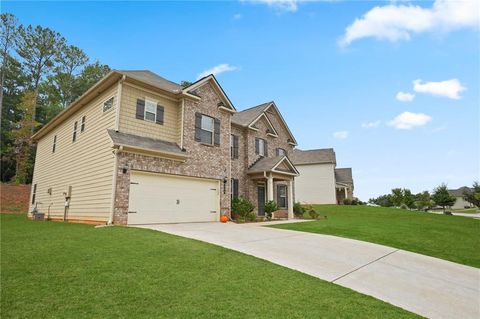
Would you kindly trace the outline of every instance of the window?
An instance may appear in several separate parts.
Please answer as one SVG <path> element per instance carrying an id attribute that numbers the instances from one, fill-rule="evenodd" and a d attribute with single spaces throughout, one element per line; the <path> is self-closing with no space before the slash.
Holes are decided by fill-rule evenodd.
<path id="1" fill-rule="evenodd" d="M 109 110 L 113 107 L 114 98 L 112 96 L 111 98 L 104 102 L 103 107 L 103 112 L 105 112 Z"/>
<path id="2" fill-rule="evenodd" d="M 230 138 L 231 148 L 231 159 L 237 159 L 239 156 L 238 148 L 239 150 L 238 141 L 238 136 L 232 134 Z"/>
<path id="3" fill-rule="evenodd" d="M 200 139 L 202 143 L 211 144 L 213 144 L 214 126 L 214 119 L 210 117 L 203 115 L 202 114 L 201 121 Z"/>
<path id="4" fill-rule="evenodd" d="M 33 187 L 32 196 L 32 200 L 31 204 L 35 204 L 36 196 L 37 184 L 34 184 Z"/>
<path id="5" fill-rule="evenodd" d="M 256 138 L 255 142 L 255 146 L 256 154 L 260 155 L 261 156 L 268 156 L 267 151 L 267 143 L 264 139 L 258 138 Z"/>
<path id="6" fill-rule="evenodd" d="M 281 148 L 277 148 L 277 154 L 275 155 L 279 156 L 283 156 L 287 155 L 287 153 L 285 149 Z"/>
<path id="7" fill-rule="evenodd" d="M 157 102 L 155 101 L 150 100 L 146 99 L 145 102 L 145 114 L 144 116 L 145 120 L 153 122 L 157 121 L 156 120 L 157 106 Z"/>
<path id="8" fill-rule="evenodd" d="M 86 116 L 83 116 L 81 122 L 81 126 L 80 131 L 83 132 L 84 132 L 85 128 Z"/>
<path id="9" fill-rule="evenodd" d="M 57 136 L 55 135 L 53 140 L 52 153 L 55 153 L 56 149 L 56 146 Z"/>
<path id="10" fill-rule="evenodd" d="M 231 198 L 232 200 L 238 198 L 239 196 L 239 180 L 237 179 L 232 178 L 231 181 Z"/>
<path id="11" fill-rule="evenodd" d="M 76 141 L 77 133 L 77 128 L 78 124 L 77 121 L 75 121 L 74 126 L 72 140 L 72 142 L 75 142 Z"/>
<path id="12" fill-rule="evenodd" d="M 279 208 L 287 208 L 287 186 L 285 185 L 277 185 L 277 204 Z"/>

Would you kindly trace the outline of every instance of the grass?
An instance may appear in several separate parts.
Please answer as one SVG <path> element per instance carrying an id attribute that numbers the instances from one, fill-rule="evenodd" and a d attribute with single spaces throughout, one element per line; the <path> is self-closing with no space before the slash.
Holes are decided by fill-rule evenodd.
<path id="1" fill-rule="evenodd" d="M 327 219 L 310 222 L 279 225 L 273 227 L 300 231 L 333 235 L 366 241 L 385 245 L 444 259 L 459 263 L 476 267 L 480 267 L 480 221 L 472 218 L 441 215 L 389 208 L 361 206 L 315 205 L 315 209 L 323 216 L 327 215 Z"/>
<path id="2" fill-rule="evenodd" d="M 475 214 L 480 212 L 480 209 L 478 208 L 468 208 L 466 209 L 452 209 L 451 211 L 455 213 L 462 213 Z"/>
<path id="3" fill-rule="evenodd" d="M 213 245 L 149 230 L 121 227 L 96 228 L 85 225 L 27 221 L 25 216 L 11 215 L 1 215 L 1 318 L 234 318 L 399 318 L 416 316 L 406 311 L 371 297 L 265 261 Z"/>

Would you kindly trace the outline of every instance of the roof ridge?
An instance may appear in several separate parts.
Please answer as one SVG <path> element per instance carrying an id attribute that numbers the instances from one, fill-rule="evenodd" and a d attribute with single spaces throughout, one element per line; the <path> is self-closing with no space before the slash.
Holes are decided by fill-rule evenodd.
<path id="1" fill-rule="evenodd" d="M 265 102 L 257 105 L 255 106 L 250 107 L 243 110 L 237 112 L 238 115 L 238 113 L 242 113 L 242 112 L 250 110 L 261 106 L 273 103 L 273 101 L 268 101 L 270 102 Z"/>

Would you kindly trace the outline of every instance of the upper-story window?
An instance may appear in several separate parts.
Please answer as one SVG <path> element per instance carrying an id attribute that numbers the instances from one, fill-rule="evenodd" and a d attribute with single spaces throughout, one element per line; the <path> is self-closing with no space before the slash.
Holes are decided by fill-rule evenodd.
<path id="1" fill-rule="evenodd" d="M 57 135 L 55 135 L 53 139 L 52 153 L 55 153 L 56 149 Z"/>
<path id="2" fill-rule="evenodd" d="M 200 113 L 195 113 L 195 140 L 208 145 L 212 145 L 219 146 L 220 144 L 220 120 Z"/>
<path id="3" fill-rule="evenodd" d="M 261 138 L 256 138 L 255 141 L 255 146 L 256 154 L 262 156 L 268 156 L 268 150 L 267 141 Z"/>
<path id="4" fill-rule="evenodd" d="M 286 150 L 282 148 L 277 148 L 276 151 L 276 155 L 279 156 L 286 156 L 287 154 Z"/>
<path id="5" fill-rule="evenodd" d="M 77 137 L 77 130 L 78 122 L 76 121 L 75 120 L 74 125 L 72 138 L 72 142 L 75 142 Z"/>
<path id="6" fill-rule="evenodd" d="M 156 101 L 148 99 L 137 99 L 136 110 L 135 117 L 138 119 L 156 123 L 162 125 L 164 124 L 164 107 L 160 105 Z"/>
<path id="7" fill-rule="evenodd" d="M 239 149 L 238 136 L 231 134 L 230 138 L 231 152 L 231 159 L 237 159 L 239 156 Z"/>
<path id="8" fill-rule="evenodd" d="M 105 112 L 109 110 L 113 107 L 114 98 L 112 96 L 111 98 L 104 102 L 102 110 L 104 111 L 102 112 Z"/>
<path id="9" fill-rule="evenodd" d="M 154 122 L 156 121 L 157 109 L 157 102 L 155 101 L 150 100 L 146 99 L 145 102 L 145 114 L 144 116 L 145 120 L 149 121 Z"/>
<path id="10" fill-rule="evenodd" d="M 80 131 L 82 132 L 86 131 L 85 130 L 86 116 L 83 116 L 81 120 L 81 126 Z"/>

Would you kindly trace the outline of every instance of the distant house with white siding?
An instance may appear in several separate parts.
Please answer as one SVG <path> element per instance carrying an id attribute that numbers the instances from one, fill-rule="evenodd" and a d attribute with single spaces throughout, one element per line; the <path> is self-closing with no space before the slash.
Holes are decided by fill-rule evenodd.
<path id="1" fill-rule="evenodd" d="M 467 191 L 471 191 L 472 189 L 468 187 L 464 186 L 457 189 L 454 189 L 448 190 L 450 194 L 456 197 L 456 201 L 454 205 L 450 207 L 453 209 L 462 209 L 468 207 L 474 207 L 474 205 L 464 199 L 464 192 Z"/>

